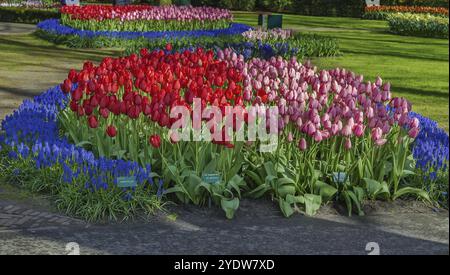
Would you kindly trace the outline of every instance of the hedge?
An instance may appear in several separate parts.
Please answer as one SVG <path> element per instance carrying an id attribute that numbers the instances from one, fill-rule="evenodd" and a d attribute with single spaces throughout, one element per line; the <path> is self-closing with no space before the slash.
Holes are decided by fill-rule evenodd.
<path id="1" fill-rule="evenodd" d="M 393 14 L 387 17 L 388 22 L 389 26 L 391 32 L 396 34 L 428 37 L 445 38 L 449 38 L 449 19 L 447 18 L 425 14 L 397 13 L 398 14 Z"/>
<path id="2" fill-rule="evenodd" d="M 192 5 L 196 6 L 200 6 L 204 5 L 220 7 L 235 10 L 260 11 L 269 11 L 278 12 L 281 10 L 285 12 L 305 15 L 328 16 L 357 17 L 361 17 L 364 11 L 365 3 L 363 0 L 338 0 L 340 1 L 332 0 L 249 0 L 245 1 L 239 0 L 191 0 Z M 289 4 L 282 8 L 281 8 L 281 4 Z"/>
<path id="3" fill-rule="evenodd" d="M 44 20 L 54 18 L 60 18 L 60 12 L 56 9 L 32 9 L 12 7 L 0 7 L 0 21 L 3 22 L 27 23 L 32 24 L 36 24 Z"/>
<path id="4" fill-rule="evenodd" d="M 419 6 L 438 7 L 444 7 L 448 8 L 449 4 L 449 0 L 381 0 L 380 3 L 382 5 L 392 5 L 413 6 Z"/>

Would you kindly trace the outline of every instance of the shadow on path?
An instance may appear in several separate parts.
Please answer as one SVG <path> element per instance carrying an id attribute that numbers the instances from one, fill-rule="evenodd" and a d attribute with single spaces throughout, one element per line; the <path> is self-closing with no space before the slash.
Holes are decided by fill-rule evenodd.
<path id="1" fill-rule="evenodd" d="M 146 221 L 137 221 L 121 224 L 115 224 L 79 226 L 62 226 L 50 229 L 43 228 L 32 230 L 0 231 L 0 254 L 63 254 L 66 242 L 77 242 L 80 246 L 81 254 L 363 254 L 369 253 L 365 250 L 367 242 L 375 242 L 379 244 L 381 254 L 448 254 L 448 243 L 432 241 L 390 232 L 372 221 L 358 218 L 349 218 L 354 224 L 296 215 L 288 219 L 281 216 L 279 211 L 268 201 L 245 201 L 234 220 L 226 220 L 219 208 L 201 208 L 190 206 L 178 206 L 173 209 L 178 218 L 174 220 L 168 219 L 163 215 L 152 216 Z M 375 215 L 373 219 L 378 219 Z"/>

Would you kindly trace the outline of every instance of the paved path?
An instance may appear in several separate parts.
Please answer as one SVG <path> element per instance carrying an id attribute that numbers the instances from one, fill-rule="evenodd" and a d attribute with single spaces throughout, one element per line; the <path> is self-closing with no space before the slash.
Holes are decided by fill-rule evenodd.
<path id="1" fill-rule="evenodd" d="M 234 220 L 226 220 L 220 209 L 213 208 L 183 207 L 173 207 L 170 213 L 176 213 L 176 219 L 170 219 L 165 213 L 131 222 L 106 224 L 90 224 L 42 209 L 30 208 L 25 204 L 9 201 L 0 202 L 0 254 L 67 254 L 66 245 L 72 242 L 78 244 L 81 254 L 367 254 L 366 245 L 370 242 L 375 242 L 379 245 L 381 254 L 448 254 L 448 212 L 440 213 L 384 213 L 350 218 L 334 214 L 323 213 L 314 218 L 297 215 L 289 219 L 282 217 L 276 206 L 268 201 L 244 201 Z"/>
<path id="2" fill-rule="evenodd" d="M 36 26 L 32 24 L 11 23 L 5 22 L 0 22 L 0 35 L 9 34 L 26 34 L 34 32 L 36 30 Z"/>

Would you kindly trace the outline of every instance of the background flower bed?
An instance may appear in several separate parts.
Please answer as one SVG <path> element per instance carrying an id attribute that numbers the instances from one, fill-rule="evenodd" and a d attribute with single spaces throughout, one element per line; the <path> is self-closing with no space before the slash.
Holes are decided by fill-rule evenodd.
<path id="1" fill-rule="evenodd" d="M 258 56 L 262 56 L 266 58 L 277 55 L 286 57 L 295 56 L 299 58 L 318 56 L 336 56 L 340 54 L 339 47 L 336 40 L 325 36 L 299 33 L 293 35 L 291 39 L 271 39 L 263 41 L 248 41 L 240 34 L 251 29 L 247 25 L 233 23 L 229 29 L 225 30 L 197 31 L 153 32 L 139 33 L 141 32 L 97 32 L 76 30 L 59 24 L 58 20 L 50 19 L 42 22 L 38 24 L 38 28 L 37 35 L 44 39 L 51 41 L 58 44 L 62 44 L 77 48 L 121 47 L 126 49 L 125 54 L 136 53 L 142 48 L 152 48 L 150 49 L 163 48 L 169 41 L 176 50 L 200 47 L 208 49 L 231 47 L 236 51 L 242 54 L 247 58 Z"/>
<path id="2" fill-rule="evenodd" d="M 390 30 L 393 33 L 403 35 L 408 35 L 430 37 L 444 38 L 448 38 L 449 32 L 448 28 L 449 24 L 449 17 L 444 18 L 442 17 L 425 14 L 397 13 L 398 14 L 393 14 L 388 17 L 388 22 Z"/>
<path id="3" fill-rule="evenodd" d="M 229 10 L 210 7 L 174 6 L 176 5 L 164 6 L 130 5 L 121 6 L 91 5 L 85 6 L 66 6 L 61 8 L 61 24 L 81 30 L 104 31 L 133 31 L 137 32 L 162 31 L 179 31 L 224 29 L 229 27 L 229 25 L 232 20 L 232 15 Z"/>
<path id="4" fill-rule="evenodd" d="M 365 12 L 363 16 L 364 19 L 381 20 L 385 20 L 393 13 L 410 13 L 425 14 L 429 14 L 437 16 L 448 17 L 448 8 L 438 7 L 431 7 L 409 6 L 373 6 L 365 8 Z"/>
<path id="5" fill-rule="evenodd" d="M 303 15 L 324 16 L 353 17 L 359 18 L 364 15 L 365 1 L 361 0 L 340 0 L 338 1 L 332 0 L 250 0 L 246 1 L 230 0 L 192 0 L 191 3 L 198 6 L 202 5 L 217 6 L 229 9 L 237 10 L 256 11 L 263 10 L 277 12 L 283 11 L 284 12 Z M 449 3 L 448 0 L 381 0 L 381 5 L 424 6 L 441 7 L 448 8 Z"/>
<path id="6" fill-rule="evenodd" d="M 232 23 L 229 28 L 224 29 L 210 30 L 175 31 L 162 31 L 140 32 L 101 31 L 79 30 L 67 26 L 61 25 L 59 20 L 55 19 L 50 19 L 39 23 L 36 28 L 44 31 L 62 36 L 65 35 L 72 35 L 84 38 L 105 37 L 110 38 L 133 39 L 142 37 L 148 39 L 171 38 L 194 37 L 215 37 L 225 35 L 233 35 L 241 33 L 251 28 L 243 24 Z"/>

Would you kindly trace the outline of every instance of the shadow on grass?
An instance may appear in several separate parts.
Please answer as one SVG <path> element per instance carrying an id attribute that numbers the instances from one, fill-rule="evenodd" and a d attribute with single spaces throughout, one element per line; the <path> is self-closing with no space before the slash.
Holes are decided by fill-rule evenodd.
<path id="1" fill-rule="evenodd" d="M 113 56 L 118 54 L 119 50 L 107 49 L 100 49 L 96 50 L 88 49 L 73 49 L 61 46 L 56 46 L 45 41 L 37 40 L 38 38 L 33 35 L 32 38 L 37 39 L 30 41 L 30 36 L 21 37 L 19 36 L 0 36 L 0 48 L 4 51 L 11 51 L 26 55 L 64 58 L 71 59 L 94 59 L 94 61 L 100 61 L 105 56 Z M 36 44 L 36 42 L 42 42 L 42 44 Z"/>
<path id="2" fill-rule="evenodd" d="M 12 95 L 20 96 L 25 97 L 33 97 L 42 93 L 44 91 L 38 90 L 40 91 L 33 91 L 26 89 L 16 88 L 12 87 L 0 86 L 0 92 L 3 92 Z"/>

